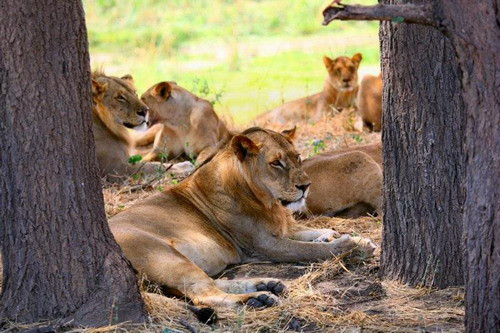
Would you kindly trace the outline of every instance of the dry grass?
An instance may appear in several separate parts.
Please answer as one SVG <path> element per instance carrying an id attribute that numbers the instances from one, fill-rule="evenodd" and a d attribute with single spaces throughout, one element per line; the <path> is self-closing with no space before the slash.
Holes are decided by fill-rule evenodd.
<path id="1" fill-rule="evenodd" d="M 300 331 L 309 332 L 382 332 L 463 331 L 464 305 L 464 288 L 448 288 L 444 290 L 435 290 L 424 288 L 412 288 L 393 281 L 381 281 L 378 276 L 380 249 L 376 250 L 374 258 L 362 258 L 350 256 L 339 257 L 320 263 L 273 264 L 269 263 L 247 264 L 228 268 L 220 277 L 228 279 L 259 276 L 279 278 L 289 287 L 278 306 L 260 310 L 256 310 L 243 307 L 236 309 L 217 309 L 219 321 L 211 327 L 200 323 L 187 307 L 185 301 L 165 297 L 145 290 L 143 294 L 150 316 L 149 322 L 142 325 L 125 325 L 111 326 L 94 329 L 78 329 L 73 332 L 127 332 L 131 331 L 150 332 L 267 332 Z M 380 134 L 362 133 L 350 131 L 352 113 L 348 110 L 333 118 L 326 119 L 326 124 L 298 123 L 300 138 L 297 145 L 304 157 L 314 153 L 314 146 L 309 143 L 315 140 L 324 140 L 326 150 L 358 144 L 365 144 L 379 140 Z M 104 193 L 107 215 L 112 216 L 134 203 L 176 182 L 171 176 L 152 182 L 144 188 L 135 183 L 105 186 Z M 317 217 L 299 221 L 311 227 L 332 228 L 343 234 L 353 234 L 369 238 L 380 245 L 382 226 L 381 219 L 377 217 L 366 217 L 355 219 Z M 145 184 L 151 180 L 142 180 Z"/>
<path id="2" fill-rule="evenodd" d="M 222 274 L 223 278 L 237 278 L 263 276 L 279 278 L 287 284 L 288 290 L 278 306 L 261 310 L 248 309 L 244 307 L 237 309 L 217 309 L 219 321 L 211 327 L 200 323 L 182 301 L 147 292 L 143 293 L 152 321 L 139 327 L 109 327 L 109 331 L 134 330 L 149 332 L 205 331 L 224 332 L 275 332 L 290 331 L 331 332 L 356 331 L 362 328 L 368 331 L 392 331 L 417 332 L 428 330 L 462 331 L 464 311 L 463 304 L 463 290 L 459 288 L 449 288 L 441 291 L 419 288 L 412 288 L 393 281 L 382 281 L 377 277 L 380 249 L 376 250 L 374 258 L 345 257 L 332 259 L 321 263 L 272 264 L 268 263 L 249 264 L 231 267 Z M 338 112 L 318 123 L 304 121 L 297 124 L 299 139 L 296 145 L 303 156 L 310 156 L 320 152 L 360 144 L 368 144 L 380 140 L 380 133 L 355 132 L 353 127 L 357 117 L 352 109 Z M 351 234 L 367 237 L 380 245 L 382 226 L 381 219 L 377 217 L 367 217 L 352 219 L 316 217 L 299 221 L 311 227 L 332 228 L 343 234 Z M 131 192 L 122 186 L 111 186 L 104 189 L 107 214 L 111 216 L 154 192 L 158 186 L 171 186 L 171 179 L 167 178 L 154 186 Z M 319 139 L 324 143 L 318 146 Z M 276 130 L 284 129 L 277 126 Z"/>

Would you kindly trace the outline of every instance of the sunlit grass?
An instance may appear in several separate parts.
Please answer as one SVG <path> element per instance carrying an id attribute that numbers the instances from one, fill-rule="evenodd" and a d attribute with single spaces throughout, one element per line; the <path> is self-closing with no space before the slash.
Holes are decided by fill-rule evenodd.
<path id="1" fill-rule="evenodd" d="M 329 1 L 241 0 L 229 1 L 187 0 L 167 3 L 159 0 L 120 1 L 108 0 L 85 0 L 91 53 L 93 66 L 103 66 L 108 74 L 120 76 L 130 72 L 134 77 L 140 93 L 158 81 L 172 80 L 215 103 L 217 113 L 231 116 L 236 124 L 245 124 L 262 112 L 289 100 L 321 91 L 326 73 L 321 59 L 324 54 L 333 57 L 361 52 L 365 56 L 361 66 L 377 67 L 379 62 L 378 27 L 376 23 L 356 22 L 352 23 L 336 22 L 327 27 L 321 26 L 321 11 Z M 357 3 L 377 3 L 373 1 L 364 0 Z"/>

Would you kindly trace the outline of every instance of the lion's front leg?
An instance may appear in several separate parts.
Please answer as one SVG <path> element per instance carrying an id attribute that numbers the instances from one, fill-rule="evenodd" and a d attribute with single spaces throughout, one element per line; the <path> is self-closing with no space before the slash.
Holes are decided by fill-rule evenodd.
<path id="1" fill-rule="evenodd" d="M 334 230 L 330 229 L 316 229 L 298 225 L 295 225 L 291 230 L 290 235 L 287 237 L 294 240 L 309 242 L 329 242 L 334 240 L 340 237 L 340 234 Z"/>
<path id="2" fill-rule="evenodd" d="M 352 237 L 348 235 L 343 236 L 330 242 L 317 242 L 293 240 L 289 238 L 276 237 L 262 231 L 255 239 L 255 251 L 259 253 L 260 258 L 277 262 L 302 262 L 323 260 L 331 258 L 353 250 L 362 252 L 369 256 L 373 254 L 374 250 L 376 249 L 376 245 L 367 238 L 356 237 Z"/>

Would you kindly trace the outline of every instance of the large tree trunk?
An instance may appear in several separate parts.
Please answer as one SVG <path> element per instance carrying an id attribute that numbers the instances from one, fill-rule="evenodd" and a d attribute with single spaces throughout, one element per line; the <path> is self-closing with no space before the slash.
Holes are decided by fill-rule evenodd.
<path id="1" fill-rule="evenodd" d="M 467 197 L 464 207 L 464 226 L 467 253 L 466 296 L 466 326 L 468 332 L 500 332 L 500 127 L 500 4 L 495 0 L 472 2 L 465 0 L 444 0 L 442 9 L 448 24 L 447 33 L 453 41 L 463 73 L 462 81 L 466 108 L 467 125 L 465 129 L 466 175 L 466 184 Z"/>
<path id="2" fill-rule="evenodd" d="M 79 0 L 5 0 L 0 3 L 0 141 L 2 145 L 0 156 L 0 237 L 3 261 L 3 288 L 0 307 L 0 318 L 23 322 L 33 322 L 57 318 L 74 319 L 73 324 L 100 325 L 128 320 L 141 322 L 146 317 L 134 273 L 111 234 L 106 221 L 100 183 L 97 172 L 91 125 L 91 90 L 88 48 L 83 8 Z"/>
<path id="3" fill-rule="evenodd" d="M 462 238 L 462 207 L 464 200 L 464 192 L 461 185 L 464 175 L 463 139 L 464 125 L 464 108 L 461 96 L 458 65 L 450 42 L 438 30 L 423 26 L 389 23 L 382 23 L 380 32 L 384 89 L 383 95 L 384 205 L 384 223 L 381 267 L 384 277 L 394 278 L 413 285 L 423 285 L 441 288 L 452 285 L 461 285 L 464 281 Z M 413 1 L 413 3 L 428 3 L 434 0 Z M 384 3 L 395 3 L 400 1 L 391 0 Z"/>

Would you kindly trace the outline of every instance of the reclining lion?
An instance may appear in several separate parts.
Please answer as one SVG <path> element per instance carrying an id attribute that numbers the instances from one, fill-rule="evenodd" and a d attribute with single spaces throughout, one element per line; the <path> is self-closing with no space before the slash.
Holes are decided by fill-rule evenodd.
<path id="1" fill-rule="evenodd" d="M 306 159 L 303 163 L 304 169 L 311 179 L 310 193 L 306 201 L 308 211 L 313 214 L 319 215 L 356 217 L 368 213 L 382 214 L 382 161 L 381 143 L 375 144 L 348 148 L 322 154 Z"/>
<path id="2" fill-rule="evenodd" d="M 287 137 L 275 132 L 258 128 L 251 128 L 232 138 L 231 142 L 177 186 L 150 197 L 111 218 L 109 224 L 114 236 L 135 269 L 153 282 L 166 287 L 173 292 L 190 298 L 194 303 L 212 306 L 246 304 L 259 307 L 274 305 L 277 301 L 275 294 L 282 293 L 284 285 L 275 279 L 261 278 L 234 280 L 214 280 L 210 277 L 219 273 L 229 265 L 262 260 L 277 262 L 303 262 L 327 259 L 356 248 L 371 254 L 375 247 L 370 240 L 346 235 L 330 242 L 337 235 L 335 231 L 328 229 L 313 229 L 301 226 L 294 219 L 288 207 L 299 209 L 303 207 L 310 183 L 309 178 L 301 168 L 299 155 Z"/>
<path id="3" fill-rule="evenodd" d="M 155 138 L 163 128 L 159 126 L 152 128 L 145 133 L 139 133 L 131 129 L 144 123 L 149 109 L 136 95 L 132 77 L 128 75 L 121 78 L 106 75 L 102 72 L 97 71 L 92 74 L 92 85 L 93 107 L 92 111 L 93 133 L 96 150 L 96 154 L 100 176 L 112 181 L 119 180 L 139 171 L 148 174 L 154 174 L 166 169 L 158 163 L 153 163 L 134 165 L 128 163 L 129 157 L 141 153 L 136 146 L 146 145 L 153 142 Z M 148 154 L 148 151 L 142 151 L 143 154 Z"/>
<path id="4" fill-rule="evenodd" d="M 160 154 L 165 154 L 170 159 L 184 154 L 191 158 L 201 155 L 207 155 L 209 150 L 213 149 L 221 142 L 226 142 L 229 138 L 229 132 L 224 123 L 216 114 L 210 102 L 195 95 L 173 82 L 160 82 L 151 87 L 141 96 L 141 100 L 150 107 L 149 122 L 151 128 L 162 123 L 164 126 L 159 137 L 156 138 L 154 151 L 144 159 L 149 160 L 156 160 Z M 204 150 L 208 152 L 202 154 Z"/>
<path id="5" fill-rule="evenodd" d="M 263 114 L 256 119 L 256 123 L 264 127 L 274 124 L 284 124 L 291 121 L 296 121 L 302 119 L 309 120 L 307 119 L 319 120 L 322 115 L 326 112 L 330 112 L 331 107 L 338 108 L 353 107 L 358 90 L 358 78 L 357 71 L 362 58 L 361 53 L 356 53 L 352 58 L 341 56 L 333 60 L 328 57 L 324 56 L 323 61 L 328 73 L 328 76 L 325 82 L 323 91 L 319 93 L 286 103 L 278 107 Z"/>

